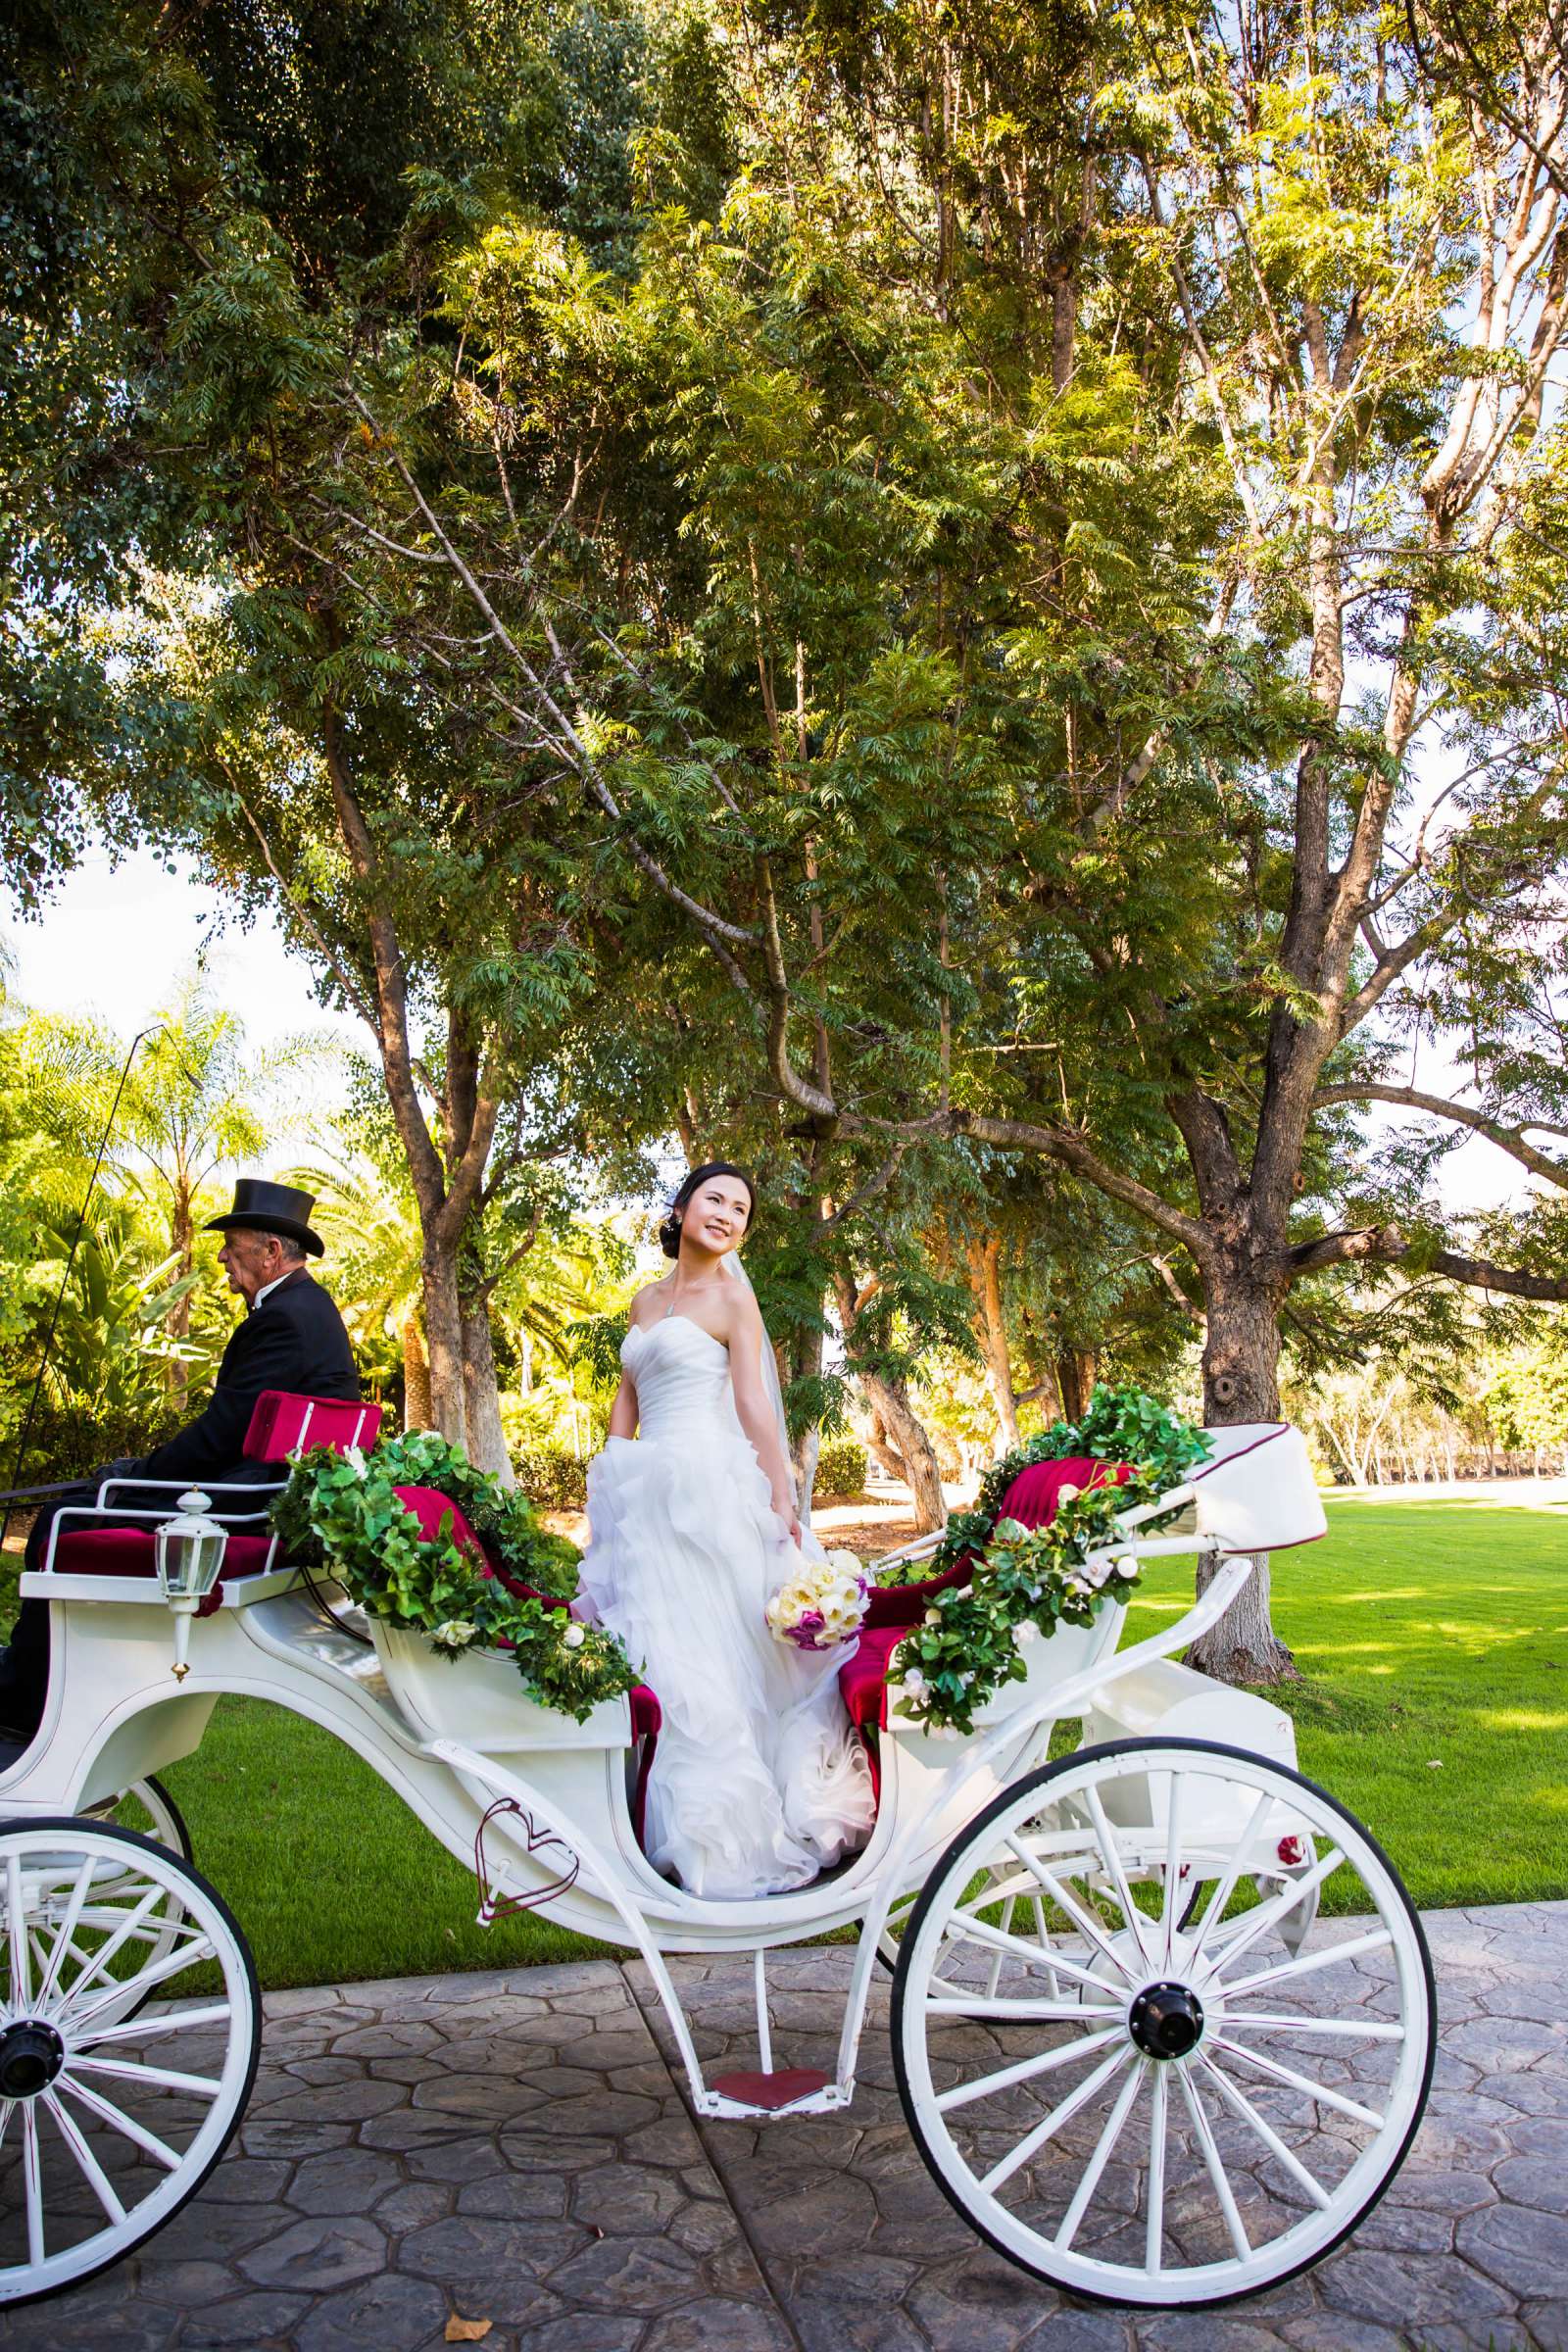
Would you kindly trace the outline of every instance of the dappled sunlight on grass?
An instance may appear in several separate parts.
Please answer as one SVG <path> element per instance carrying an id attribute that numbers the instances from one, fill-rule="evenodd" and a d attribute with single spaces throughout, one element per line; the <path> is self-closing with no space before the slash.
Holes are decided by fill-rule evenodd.
<path id="1" fill-rule="evenodd" d="M 1456 1502 L 1362 1505 L 1336 1503 L 1325 1542 L 1276 1556 L 1273 1567 L 1276 1627 L 1295 1652 L 1304 1680 L 1270 1692 L 1295 1718 L 1301 1768 L 1350 1806 L 1389 1849 L 1421 1903 L 1440 1904 L 1568 1896 L 1568 1552 L 1563 1520 L 1548 1513 Z M 1153 1630 L 1192 1590 L 1189 1562 L 1154 1563 L 1129 1617 L 1128 1640 Z"/>

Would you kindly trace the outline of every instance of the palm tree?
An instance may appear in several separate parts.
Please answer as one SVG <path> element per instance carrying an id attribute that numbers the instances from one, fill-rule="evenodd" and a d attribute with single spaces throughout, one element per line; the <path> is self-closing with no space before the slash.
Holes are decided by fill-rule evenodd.
<path id="1" fill-rule="evenodd" d="M 212 975 L 201 958 L 180 977 L 130 1071 L 111 1148 L 114 1164 L 163 1216 L 179 1278 L 193 1274 L 199 1195 L 220 1169 L 253 1161 L 292 1123 L 279 1102 L 285 1082 L 333 1054 L 336 1050 L 319 1038 L 294 1037 L 248 1057 L 244 1023 L 217 1001 Z M 188 1287 L 175 1298 L 166 1327 L 171 1341 L 182 1344 L 189 1335 L 190 1292 Z M 170 1369 L 175 1402 L 183 1404 L 187 1375 L 183 1361 L 175 1356 Z"/>
<path id="2" fill-rule="evenodd" d="M 424 1429 L 432 1426 L 430 1376 L 422 1323 L 422 1238 L 411 1192 L 399 1188 L 368 1153 L 348 1144 L 320 1159 L 290 1170 L 284 1181 L 300 1185 L 316 1194 L 315 1221 L 332 1257 L 343 1312 L 361 1361 L 374 1354 L 373 1336 L 377 1331 L 394 1340 L 401 1351 L 404 1376 L 404 1428 Z"/>

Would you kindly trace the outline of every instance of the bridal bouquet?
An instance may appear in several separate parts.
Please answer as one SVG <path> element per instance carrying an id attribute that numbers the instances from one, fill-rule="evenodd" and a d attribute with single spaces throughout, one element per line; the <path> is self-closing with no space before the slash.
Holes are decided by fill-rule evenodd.
<path id="1" fill-rule="evenodd" d="M 848 1549 L 836 1549 L 819 1560 L 802 1559 L 798 1568 L 766 1604 L 765 1619 L 774 1639 L 808 1650 L 824 1650 L 857 1638 L 866 1609 L 869 1584 L 859 1559 Z"/>

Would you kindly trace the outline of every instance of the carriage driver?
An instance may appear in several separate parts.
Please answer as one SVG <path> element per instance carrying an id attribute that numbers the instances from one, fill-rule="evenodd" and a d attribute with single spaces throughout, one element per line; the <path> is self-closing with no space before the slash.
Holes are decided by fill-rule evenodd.
<path id="1" fill-rule="evenodd" d="M 265 1484 L 277 1480 L 277 1464 L 244 1460 L 241 1450 L 256 1400 L 269 1389 L 357 1402 L 360 1386 L 346 1329 L 333 1299 L 307 1270 L 306 1259 L 322 1255 L 323 1245 L 309 1223 L 315 1196 L 290 1186 L 246 1177 L 236 1183 L 233 1208 L 207 1226 L 225 1235 L 219 1256 L 231 1290 L 244 1299 L 247 1312 L 224 1348 L 212 1396 L 202 1414 L 148 1456 L 115 1461 L 63 1492 L 39 1511 L 25 1544 L 26 1569 L 42 1569 L 56 1513 L 64 1507 L 93 1504 L 103 1479 L 140 1476 L 159 1481 Z M 7 1648 L 0 1649 L 0 1743 L 26 1746 L 38 1731 L 47 1692 L 49 1665 L 48 1603 L 30 1598 L 23 1603 Z M 144 1490 L 116 1496 L 122 1508 L 173 1509 L 173 1494 Z M 113 1510 L 93 1526 L 150 1526 L 148 1519 L 116 1521 Z"/>

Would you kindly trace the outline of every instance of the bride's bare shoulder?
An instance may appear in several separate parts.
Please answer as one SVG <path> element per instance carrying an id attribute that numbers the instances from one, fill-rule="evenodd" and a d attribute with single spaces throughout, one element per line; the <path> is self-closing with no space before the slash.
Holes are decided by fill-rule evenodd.
<path id="1" fill-rule="evenodd" d="M 634 1327 L 646 1324 L 656 1319 L 662 1312 L 675 1277 L 671 1274 L 652 1280 L 634 1295 L 628 1310 L 629 1323 Z"/>

